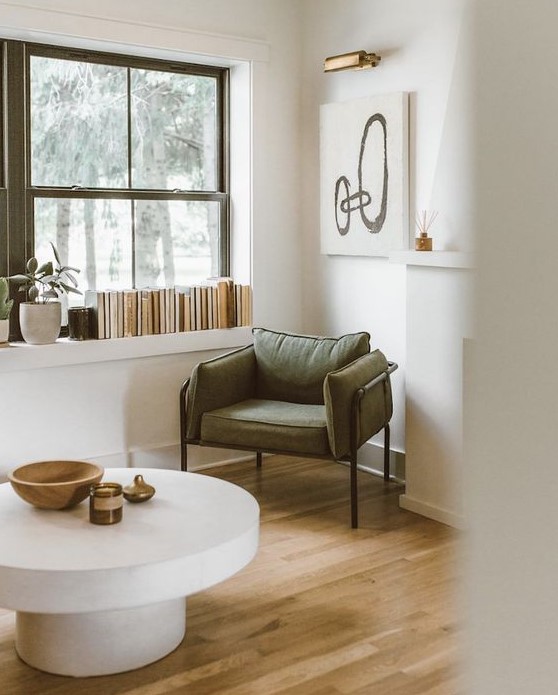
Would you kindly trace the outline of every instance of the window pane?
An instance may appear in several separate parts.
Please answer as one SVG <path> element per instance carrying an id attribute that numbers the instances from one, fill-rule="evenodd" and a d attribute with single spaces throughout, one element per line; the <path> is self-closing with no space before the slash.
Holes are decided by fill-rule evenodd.
<path id="1" fill-rule="evenodd" d="M 208 202 L 194 201 L 139 201 L 135 203 L 136 239 L 136 287 L 158 286 L 163 287 L 171 287 L 175 285 L 192 285 L 219 273 L 219 203 L 212 201 Z"/>
<path id="2" fill-rule="evenodd" d="M 132 260 L 131 207 L 129 201 L 116 200 L 68 199 L 42 199 L 35 199 L 35 253 L 40 263 L 54 259 L 49 241 L 55 245 L 63 262 L 80 270 L 78 277 L 80 292 L 90 289 L 104 290 L 132 287 Z M 83 298 L 78 295 L 70 295 L 70 304 L 83 304 Z"/>
<path id="3" fill-rule="evenodd" d="M 131 73 L 132 107 L 132 186 L 136 188 L 155 189 L 216 191 L 216 80 L 212 77 L 133 69 Z"/>
<path id="4" fill-rule="evenodd" d="M 32 186 L 53 186 L 114 187 L 127 186 L 127 72 L 125 68 L 92 63 L 31 56 L 31 128 Z"/>

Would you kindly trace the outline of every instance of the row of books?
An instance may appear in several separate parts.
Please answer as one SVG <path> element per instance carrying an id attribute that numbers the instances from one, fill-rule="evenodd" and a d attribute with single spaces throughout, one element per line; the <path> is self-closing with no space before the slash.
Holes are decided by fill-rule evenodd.
<path id="1" fill-rule="evenodd" d="M 222 328 L 252 325 L 252 294 L 250 285 L 235 284 L 231 278 L 210 278 L 206 283 L 189 287 L 155 288 L 98 291 L 92 290 L 85 291 L 85 306 L 93 308 L 95 333 L 98 339 L 116 338 Z"/>

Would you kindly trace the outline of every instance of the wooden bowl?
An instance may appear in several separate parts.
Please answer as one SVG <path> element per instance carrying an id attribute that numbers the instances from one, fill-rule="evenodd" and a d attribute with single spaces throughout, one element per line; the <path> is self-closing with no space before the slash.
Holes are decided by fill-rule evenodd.
<path id="1" fill-rule="evenodd" d="M 103 467 L 89 462 L 64 460 L 62 461 L 49 461 L 29 463 L 18 468 L 8 473 L 8 478 L 15 492 L 25 501 L 37 507 L 45 509 L 63 509 L 77 504 L 84 500 L 89 494 L 90 485 L 100 482 L 104 472 Z"/>

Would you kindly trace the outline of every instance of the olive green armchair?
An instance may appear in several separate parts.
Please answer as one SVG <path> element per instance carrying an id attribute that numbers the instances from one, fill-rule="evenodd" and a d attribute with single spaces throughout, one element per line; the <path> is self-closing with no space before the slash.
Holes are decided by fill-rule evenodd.
<path id="1" fill-rule="evenodd" d="M 348 462 L 350 466 L 351 522 L 354 529 L 358 524 L 357 451 L 369 438 L 384 429 L 384 479 L 389 481 L 389 422 L 393 412 L 390 375 L 397 367 L 378 350 L 370 351 L 370 335 L 364 332 L 335 338 L 300 335 L 253 328 L 253 344 L 196 365 L 190 378 L 185 381 L 180 391 L 181 469 L 187 471 L 187 448 L 189 444 L 253 451 L 257 453 L 257 467 L 261 466 L 262 452 L 322 458 Z"/>

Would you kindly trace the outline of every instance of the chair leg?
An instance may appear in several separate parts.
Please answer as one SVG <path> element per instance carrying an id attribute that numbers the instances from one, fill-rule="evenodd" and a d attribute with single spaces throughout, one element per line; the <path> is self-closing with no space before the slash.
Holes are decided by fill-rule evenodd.
<path id="1" fill-rule="evenodd" d="M 182 386 L 180 391 L 179 404 L 180 436 L 181 458 L 181 471 L 187 471 L 187 454 L 186 431 L 186 400 L 190 379 L 186 379 Z"/>
<path id="2" fill-rule="evenodd" d="M 262 467 L 262 452 L 258 451 L 257 453 L 256 451 L 256 465 L 258 469 Z"/>
<path id="3" fill-rule="evenodd" d="M 384 429 L 384 480 L 389 482 L 390 478 L 390 427 L 387 423 Z"/>
<path id="4" fill-rule="evenodd" d="M 352 455 L 350 463 L 350 486 L 351 508 L 351 525 L 353 529 L 358 528 L 358 491 L 357 476 L 358 472 L 357 467 L 357 459 L 356 455 Z"/>

